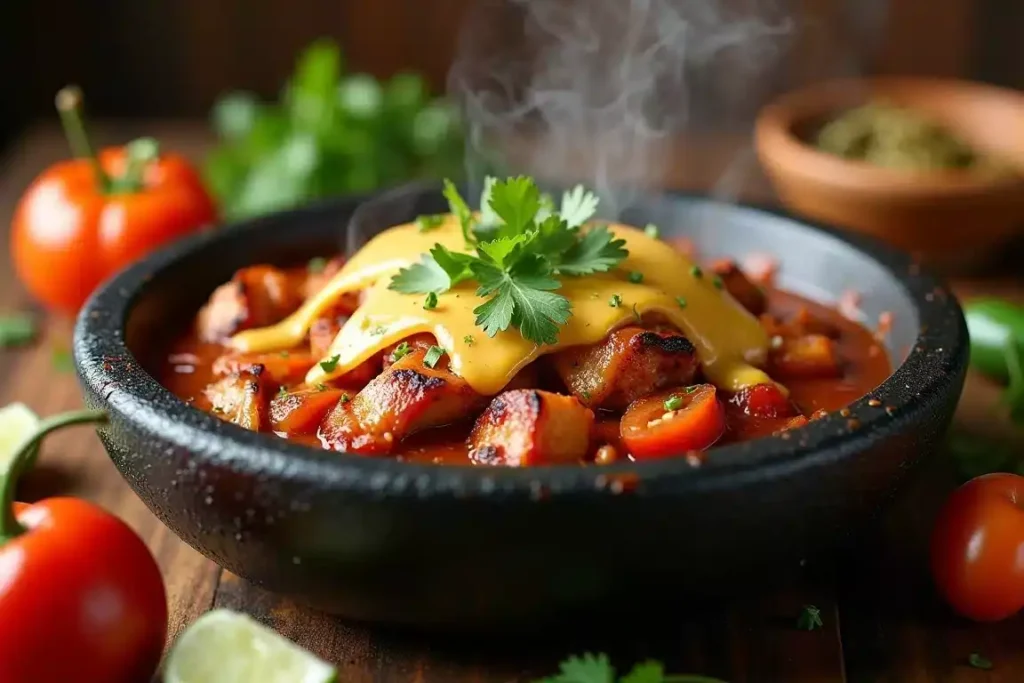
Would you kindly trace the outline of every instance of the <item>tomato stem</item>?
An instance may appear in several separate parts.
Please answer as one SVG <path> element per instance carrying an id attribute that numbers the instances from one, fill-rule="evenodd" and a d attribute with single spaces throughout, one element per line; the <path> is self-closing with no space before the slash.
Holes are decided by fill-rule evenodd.
<path id="1" fill-rule="evenodd" d="M 99 424 L 107 421 L 107 413 L 101 410 L 78 410 L 55 415 L 42 420 L 34 433 L 22 443 L 6 461 L 0 464 L 0 545 L 25 532 L 15 517 L 14 502 L 18 478 L 34 460 L 40 444 L 49 433 L 69 426 L 81 424 Z"/>
<path id="2" fill-rule="evenodd" d="M 155 139 L 147 137 L 134 140 L 125 146 L 126 160 L 126 167 L 124 173 L 119 177 L 113 179 L 110 192 L 116 194 L 128 194 L 140 191 L 144 186 L 144 174 L 147 166 L 159 157 L 159 145 Z"/>
<path id="3" fill-rule="evenodd" d="M 87 159 L 93 167 L 101 193 L 108 193 L 112 184 L 110 178 L 103 169 L 85 127 L 83 108 L 83 95 L 81 89 L 76 86 L 66 86 L 57 93 L 55 103 L 65 133 L 74 156 Z"/>

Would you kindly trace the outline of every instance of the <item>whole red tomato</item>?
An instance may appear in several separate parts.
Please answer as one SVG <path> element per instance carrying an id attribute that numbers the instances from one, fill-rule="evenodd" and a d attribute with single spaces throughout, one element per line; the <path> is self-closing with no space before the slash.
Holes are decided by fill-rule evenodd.
<path id="1" fill-rule="evenodd" d="M 17 275 L 32 295 L 49 308 L 73 315 L 101 281 L 158 247 L 210 224 L 215 218 L 215 207 L 195 170 L 179 155 L 159 152 L 156 141 L 143 138 L 125 146 L 107 149 L 97 156 L 89 143 L 81 116 L 81 92 L 69 87 L 58 95 L 58 108 L 77 158 L 55 164 L 40 175 L 25 192 L 16 209 L 11 233 L 11 253 Z"/>
<path id="2" fill-rule="evenodd" d="M 937 588 L 949 604 L 961 615 L 979 621 L 995 621 L 1011 616 L 1024 607 L 1024 488 L 1024 476 L 998 473 L 978 477 L 961 486 L 948 499 L 935 524 L 931 547 L 931 565 Z"/>

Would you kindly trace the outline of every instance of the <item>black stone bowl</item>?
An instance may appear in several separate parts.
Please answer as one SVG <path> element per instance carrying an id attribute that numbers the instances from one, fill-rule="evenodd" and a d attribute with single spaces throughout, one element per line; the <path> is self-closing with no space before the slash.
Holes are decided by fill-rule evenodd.
<path id="1" fill-rule="evenodd" d="M 622 219 L 633 224 L 658 223 L 664 236 L 687 235 L 704 257 L 769 252 L 780 258 L 780 286 L 819 300 L 834 301 L 846 289 L 857 289 L 869 325 L 885 310 L 894 314 L 888 349 L 898 369 L 880 387 L 850 405 L 850 415 L 833 414 L 787 435 L 715 448 L 700 468 L 681 458 L 640 464 L 503 469 L 435 466 L 322 451 L 242 429 L 185 405 L 147 371 L 212 290 L 240 267 L 260 262 L 293 263 L 342 248 L 353 248 L 375 231 L 443 208 L 436 188 L 386 196 L 357 209 L 360 199 L 343 199 L 246 222 L 184 240 L 120 273 L 91 298 L 76 323 L 74 356 L 88 406 L 109 409 L 112 421 L 99 434 L 117 468 L 149 508 L 180 537 L 220 565 L 255 583 L 348 618 L 428 628 L 535 627 L 559 618 L 659 607 L 758 585 L 808 561 L 834 557 L 883 509 L 913 466 L 934 451 L 952 416 L 966 374 L 968 337 L 961 310 L 950 290 L 918 269 L 907 257 L 873 242 L 808 224 L 776 212 L 679 195 L 664 195 L 627 210 Z"/>

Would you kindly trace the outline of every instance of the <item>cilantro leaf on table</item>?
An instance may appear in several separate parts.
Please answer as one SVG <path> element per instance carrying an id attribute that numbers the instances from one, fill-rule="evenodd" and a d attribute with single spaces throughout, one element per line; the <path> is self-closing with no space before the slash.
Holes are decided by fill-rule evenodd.
<path id="1" fill-rule="evenodd" d="M 30 343 L 35 339 L 37 332 L 35 320 L 31 316 L 23 314 L 13 314 L 11 315 L 0 316 L 0 348 L 6 348 L 25 345 Z"/>
<path id="2" fill-rule="evenodd" d="M 607 656 L 603 653 L 596 655 L 587 653 L 581 656 L 571 656 L 561 663 L 559 673 L 555 676 L 542 679 L 534 683 L 726 683 L 719 679 L 701 675 L 685 674 L 666 674 L 663 663 L 651 660 L 637 664 L 624 676 L 616 679 L 616 672 Z"/>
<path id="3" fill-rule="evenodd" d="M 616 239 L 606 225 L 583 231 L 580 225 L 596 212 L 597 198 L 580 186 L 564 194 L 562 204 L 574 225 L 560 213 L 554 212 L 554 201 L 540 191 L 532 178 L 518 176 L 502 180 L 489 177 L 485 180 L 480 214 L 474 214 L 451 181 L 445 179 L 443 193 L 460 224 L 468 253 L 453 252 L 438 243 L 416 263 L 401 269 L 391 280 L 388 288 L 404 293 L 441 293 L 465 280 L 476 280 L 478 287 L 475 294 L 487 300 L 474 309 L 475 322 L 490 338 L 510 327 L 516 327 L 525 339 L 540 344 L 557 343 L 559 329 L 572 315 L 572 307 L 567 298 L 556 292 L 561 286 L 560 277 L 580 276 L 611 270 L 628 255 L 624 240 Z"/>

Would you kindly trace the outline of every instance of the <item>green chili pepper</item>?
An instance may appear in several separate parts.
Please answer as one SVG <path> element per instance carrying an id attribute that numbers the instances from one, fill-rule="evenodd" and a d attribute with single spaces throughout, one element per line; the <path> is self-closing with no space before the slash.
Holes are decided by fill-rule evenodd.
<path id="1" fill-rule="evenodd" d="M 971 301 L 965 305 L 965 312 L 970 338 L 970 359 L 972 367 L 983 373 L 1007 384 L 1004 400 L 1010 407 L 1011 415 L 1015 421 L 1024 422 L 1024 307 L 999 299 L 985 298 Z"/>

